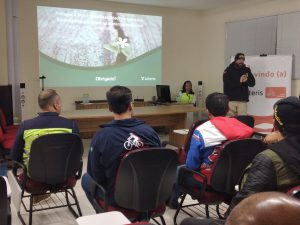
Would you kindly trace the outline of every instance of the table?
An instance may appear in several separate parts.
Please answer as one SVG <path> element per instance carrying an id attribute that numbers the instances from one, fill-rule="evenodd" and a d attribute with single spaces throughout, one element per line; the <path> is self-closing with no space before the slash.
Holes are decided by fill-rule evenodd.
<path id="1" fill-rule="evenodd" d="M 107 101 L 101 101 L 93 100 L 88 103 L 84 103 L 76 101 L 75 104 L 76 111 L 77 110 L 96 109 L 99 109 L 108 108 L 108 104 Z M 154 103 L 149 101 L 135 101 L 133 102 L 135 107 L 152 106 L 154 105 Z"/>
<path id="2" fill-rule="evenodd" d="M 149 125 L 153 127 L 169 127 L 169 136 L 170 144 L 181 147 L 182 143 L 184 143 L 184 136 L 179 134 L 174 133 L 173 131 L 178 129 L 187 128 L 187 124 L 186 124 L 188 112 L 198 112 L 202 109 L 189 105 L 175 105 L 169 104 L 171 105 L 147 106 L 134 108 L 134 117 L 138 118 L 144 121 Z M 90 138 L 98 130 L 100 125 L 110 122 L 113 118 L 113 114 L 107 109 L 88 109 L 86 110 L 79 110 L 63 111 L 61 115 L 66 118 L 72 119 L 76 121 L 80 131 L 81 136 L 84 138 Z"/>
<path id="3" fill-rule="evenodd" d="M 110 211 L 112 212 L 107 212 L 98 214 L 80 217 L 76 219 L 78 225 L 121 225 L 128 224 L 132 223 L 120 212 L 116 211 Z"/>

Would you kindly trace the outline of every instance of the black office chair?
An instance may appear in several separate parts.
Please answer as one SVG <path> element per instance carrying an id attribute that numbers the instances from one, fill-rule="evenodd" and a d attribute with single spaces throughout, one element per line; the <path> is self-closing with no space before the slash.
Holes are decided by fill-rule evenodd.
<path id="1" fill-rule="evenodd" d="M 216 211 L 220 218 L 223 218 L 219 211 L 219 205 L 224 202 L 229 203 L 234 195 L 236 194 L 235 185 L 239 184 L 240 177 L 241 177 L 245 168 L 250 164 L 254 157 L 264 149 L 264 146 L 261 140 L 249 138 L 240 140 L 226 141 L 223 145 L 218 147 L 219 151 L 219 155 L 212 167 L 210 176 L 204 174 L 185 167 L 180 168 L 178 180 L 180 190 L 183 194 L 181 200 L 174 216 L 174 224 L 177 225 L 177 217 L 180 210 L 181 210 L 191 216 L 184 208 L 202 204 L 204 204 L 207 218 L 209 218 L 209 210 L 208 205 L 216 205 Z M 201 189 L 187 186 L 184 182 L 184 176 L 194 176 L 195 180 L 199 180 L 202 188 Z M 188 194 L 199 202 L 198 203 L 183 205 L 185 199 Z"/>
<path id="2" fill-rule="evenodd" d="M 241 122 L 252 128 L 254 127 L 255 121 L 254 117 L 249 115 L 237 115 L 239 116 L 234 116 L 234 118 L 235 118 Z"/>
<path id="3" fill-rule="evenodd" d="M 32 225 L 32 212 L 63 207 L 68 207 L 69 209 L 75 217 L 82 216 L 81 210 L 73 187 L 76 185 L 76 181 L 81 178 L 82 166 L 82 157 L 83 151 L 82 140 L 78 135 L 69 133 L 61 133 L 59 134 L 52 134 L 41 136 L 32 142 L 29 161 L 28 164 L 28 169 L 23 165 L 16 163 L 14 164 L 21 167 L 21 172 L 17 174 L 20 170 L 13 169 L 22 189 L 22 204 L 26 212 L 29 212 L 29 225 Z M 64 193 L 66 201 L 65 203 L 61 201 L 57 202 L 53 200 L 54 205 L 49 203 L 48 207 L 33 208 L 33 197 L 42 195 L 46 193 L 58 193 L 60 192 Z M 29 197 L 29 208 L 27 208 L 24 199 Z M 19 211 L 18 215 L 23 224 L 25 223 Z M 71 206 L 77 206 L 78 215 L 75 211 Z M 73 197 L 73 202 L 70 202 L 70 197 Z M 25 191 L 30 194 L 25 196 Z"/>
<path id="4" fill-rule="evenodd" d="M 11 220 L 10 211 L 9 201 L 7 195 L 7 189 L 6 182 L 3 177 L 0 176 L 0 224 L 7 225 L 11 224 Z"/>
<path id="5" fill-rule="evenodd" d="M 115 182 L 114 193 L 114 197 L 116 204 L 112 205 L 106 198 L 102 199 L 98 198 L 96 192 L 101 191 L 103 196 L 106 196 L 106 190 L 99 184 L 94 181 L 92 185 L 93 189 L 94 203 L 97 212 L 114 211 L 120 211 L 128 218 L 132 221 L 148 221 L 151 217 L 157 224 L 158 222 L 154 217 L 160 217 L 162 224 L 166 225 L 162 214 L 165 212 L 165 203 L 171 194 L 173 185 L 175 183 L 177 160 L 178 160 L 176 152 L 173 150 L 165 148 L 147 148 L 130 151 L 121 160 Z"/>

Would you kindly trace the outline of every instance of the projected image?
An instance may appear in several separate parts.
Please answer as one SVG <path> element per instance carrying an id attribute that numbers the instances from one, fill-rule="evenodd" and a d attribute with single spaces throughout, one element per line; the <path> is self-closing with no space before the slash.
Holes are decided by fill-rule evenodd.
<path id="1" fill-rule="evenodd" d="M 40 57 L 40 70 L 41 74 L 46 76 L 45 85 L 53 87 L 60 86 L 108 86 L 116 84 L 131 85 L 152 85 L 159 84 L 161 79 L 161 56 L 162 34 L 162 18 L 158 16 L 143 15 L 75 9 L 62 8 L 37 6 L 38 34 Z"/>

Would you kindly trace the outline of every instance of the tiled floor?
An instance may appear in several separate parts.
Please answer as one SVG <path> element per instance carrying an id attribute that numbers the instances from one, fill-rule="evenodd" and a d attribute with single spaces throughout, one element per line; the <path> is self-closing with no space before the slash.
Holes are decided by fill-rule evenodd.
<path id="1" fill-rule="evenodd" d="M 75 219 L 67 208 L 58 208 L 60 209 L 49 210 L 38 212 L 33 213 L 33 225 L 75 225 L 77 224 Z M 89 202 L 86 197 L 81 187 L 80 182 L 78 182 L 75 188 L 76 193 L 80 204 L 83 215 L 90 215 L 95 213 Z M 168 225 L 173 225 L 173 218 L 175 210 L 167 208 L 166 212 L 164 215 L 165 220 Z M 20 225 L 22 224 L 19 219 L 13 204 L 11 204 L 12 214 L 12 225 Z M 83 171 L 86 171 L 86 164 L 87 160 L 88 148 L 90 143 L 90 139 L 85 139 L 84 142 L 85 150 L 83 158 L 84 160 L 84 166 Z M 204 216 L 204 207 L 195 207 L 190 210 L 190 213 Z M 26 223 L 28 223 L 28 213 L 24 212 L 24 210 L 21 210 L 21 213 Z M 184 218 L 188 216 L 181 212 L 178 217 L 178 225 L 182 220 Z M 213 211 L 211 214 L 212 217 L 216 217 L 216 215 Z M 226 209 L 222 206 L 221 209 L 223 211 Z M 192 201 L 190 198 L 185 201 Z M 105 225 L 104 223 L 100 225 Z"/>

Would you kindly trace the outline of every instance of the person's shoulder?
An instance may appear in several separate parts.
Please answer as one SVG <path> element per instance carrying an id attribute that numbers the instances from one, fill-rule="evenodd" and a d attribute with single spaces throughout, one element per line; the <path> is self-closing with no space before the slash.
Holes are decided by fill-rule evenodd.
<path id="1" fill-rule="evenodd" d="M 232 64 L 228 65 L 230 66 L 227 66 L 223 72 L 223 75 L 225 75 L 231 72 L 232 68 Z"/>
<path id="2" fill-rule="evenodd" d="M 264 157 L 267 157 L 273 161 L 273 162 L 282 161 L 281 158 L 274 150 L 270 149 L 267 149 L 263 151 L 259 154 L 266 156 Z"/>
<path id="3" fill-rule="evenodd" d="M 146 131 L 149 132 L 157 134 L 157 133 L 152 127 L 145 123 L 140 124 L 139 126 L 141 129 Z"/>

